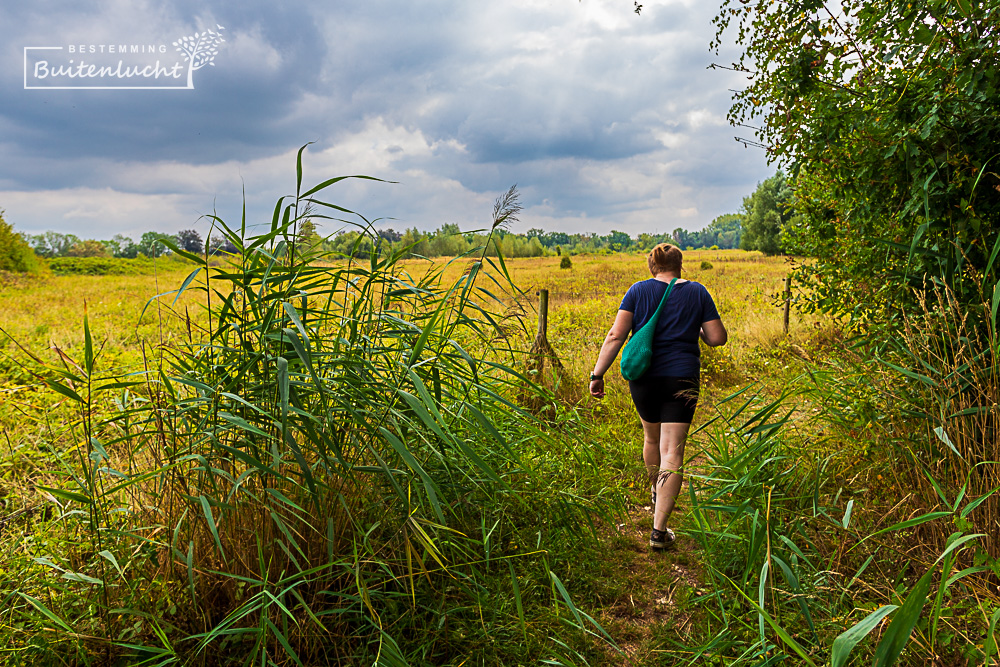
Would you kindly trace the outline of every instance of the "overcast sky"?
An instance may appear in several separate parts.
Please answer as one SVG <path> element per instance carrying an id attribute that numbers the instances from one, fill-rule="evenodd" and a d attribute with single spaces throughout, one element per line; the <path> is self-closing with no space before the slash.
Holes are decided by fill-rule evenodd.
<path id="1" fill-rule="evenodd" d="M 308 141 L 303 178 L 308 185 L 339 175 L 366 174 L 398 183 L 345 182 L 328 190 L 327 199 L 395 228 L 433 229 L 454 222 L 464 230 L 485 225 L 496 196 L 516 182 L 525 208 L 515 232 L 538 226 L 550 231 L 654 233 L 703 227 L 717 215 L 736 211 L 745 195 L 772 172 L 761 150 L 740 145 L 725 118 L 731 92 L 745 83 L 732 72 L 705 69 L 713 62 L 732 62 L 732 51 L 715 56 L 708 49 L 716 3 L 693 0 L 646 1 L 640 16 L 626 0 L 502 0 L 486 3 L 455 0 L 332 2 L 141 0 L 40 0 L 0 5 L 3 68 L 0 72 L 0 206 L 16 230 L 35 233 L 49 229 L 94 238 L 209 227 L 200 216 L 214 212 L 238 225 L 244 188 L 250 222 L 269 220 L 276 198 L 294 191 L 296 150 Z M 81 65 L 174 68 L 170 77 L 133 79 L 55 75 L 56 65 Z M 173 42 L 208 29 L 223 37 L 209 63 L 191 72 L 192 89 L 185 88 L 189 64 Z M 85 90 L 76 86 L 123 85 L 169 85 L 177 89 Z M 109 53 L 120 45 L 154 46 L 152 53 Z M 71 89 L 25 88 L 56 85 Z"/>

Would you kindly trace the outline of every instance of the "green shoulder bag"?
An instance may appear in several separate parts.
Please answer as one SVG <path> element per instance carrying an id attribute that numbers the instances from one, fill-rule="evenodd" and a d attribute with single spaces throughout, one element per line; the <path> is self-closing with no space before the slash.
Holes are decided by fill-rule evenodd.
<path id="1" fill-rule="evenodd" d="M 657 322 L 664 304 L 667 300 L 677 279 L 675 277 L 670 283 L 659 305 L 650 319 L 644 324 L 642 328 L 634 333 L 629 340 L 622 353 L 620 363 L 622 376 L 629 381 L 636 380 L 645 373 L 651 362 L 653 342 Z"/>

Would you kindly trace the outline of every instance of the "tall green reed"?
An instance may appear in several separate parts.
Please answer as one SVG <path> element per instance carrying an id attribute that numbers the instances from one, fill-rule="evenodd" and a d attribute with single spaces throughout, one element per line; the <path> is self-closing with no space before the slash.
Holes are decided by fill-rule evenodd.
<path id="1" fill-rule="evenodd" d="M 876 630 L 880 636 L 874 648 L 874 664 L 880 667 L 896 664 L 914 634 L 919 637 L 917 655 L 936 657 L 943 629 L 968 640 L 970 655 L 989 655 L 995 622 L 990 622 L 991 603 L 982 597 L 991 568 L 968 562 L 985 534 L 954 531 L 937 551 L 905 549 L 905 536 L 918 526 L 958 524 L 992 497 L 992 491 L 975 497 L 967 496 L 968 484 L 951 498 L 941 497 L 946 509 L 915 515 L 884 528 L 863 516 L 868 489 L 847 490 L 828 469 L 833 454 L 822 455 L 808 442 L 795 442 L 789 392 L 767 401 L 747 388 L 719 401 L 719 415 L 700 429 L 708 441 L 702 451 L 706 460 L 701 473 L 689 476 L 693 526 L 688 532 L 700 545 L 711 590 L 693 600 L 705 610 L 707 639 L 694 650 L 691 664 L 704 659 L 735 665 L 771 665 L 781 663 L 846 665 L 858 644 Z M 810 379 L 820 384 L 826 379 L 814 373 Z"/>
<path id="2" fill-rule="evenodd" d="M 297 157 L 296 195 L 279 200 L 267 229 L 253 234 L 245 212 L 238 227 L 213 214 L 210 219 L 237 250 L 224 264 L 172 247 L 194 267 L 178 289 L 158 297 L 198 295 L 205 317 L 186 320 L 187 340 L 177 345 L 164 340 L 148 351 L 142 372 L 93 382 L 96 357 L 87 323 L 84 365 L 49 371 L 49 387 L 80 404 L 85 444 L 75 465 L 68 462 L 70 485 L 46 490 L 63 503 L 62 521 L 87 516 L 78 566 L 62 576 L 101 593 L 91 608 L 99 610 L 100 625 L 25 593 L 22 614 L 40 625 L 54 623 L 94 651 L 145 664 L 406 664 L 414 656 L 436 663 L 477 645 L 475 638 L 449 635 L 449 622 L 481 627 L 483 645 L 493 629 L 528 636 L 523 597 L 512 563 L 523 560 L 548 569 L 542 532 L 575 531 L 612 505 L 587 501 L 541 477 L 523 455 L 536 456 L 552 446 L 551 437 L 511 399 L 530 381 L 517 370 L 519 351 L 512 346 L 507 301 L 515 289 L 501 255 L 488 257 L 485 248 L 452 261 L 464 264 L 463 275 L 451 285 L 442 284 L 443 267 L 402 262 L 409 249 L 332 258 L 298 242 L 297 227 L 308 218 L 337 220 L 377 239 L 371 221 L 322 199 L 339 177 L 306 189 L 302 184 L 302 148 Z M 517 601 L 519 629 L 483 608 L 495 597 L 483 584 L 508 575 Z M 497 203 L 488 235 L 515 219 L 519 208 L 513 187 Z M 515 553 L 505 547 L 524 523 L 538 532 L 535 548 Z M 601 629 L 577 610 L 560 582 L 558 600 L 573 610 L 574 628 Z M 160 297 L 146 306 L 167 311 Z"/>

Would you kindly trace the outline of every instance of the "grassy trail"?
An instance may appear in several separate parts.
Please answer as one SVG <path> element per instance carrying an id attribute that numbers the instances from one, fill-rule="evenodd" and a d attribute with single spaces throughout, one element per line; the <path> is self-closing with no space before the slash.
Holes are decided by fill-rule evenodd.
<path id="1" fill-rule="evenodd" d="M 662 664 L 667 652 L 672 660 L 692 659 L 703 631 L 704 620 L 690 600 L 710 593 L 698 544 L 683 535 L 673 550 L 657 554 L 647 546 L 652 514 L 641 456 L 642 428 L 629 399 L 627 385 L 617 372 L 617 362 L 607 380 L 608 394 L 602 402 L 585 395 L 586 378 L 627 286 L 649 277 L 642 256 L 623 258 L 575 258 L 572 270 L 560 271 L 554 260 L 510 260 L 513 275 L 530 298 L 541 287 L 550 290 L 549 337 L 574 386 L 559 386 L 556 393 L 576 403 L 598 445 L 609 454 L 607 482 L 628 488 L 628 509 L 615 524 L 600 524 L 601 555 L 590 562 L 589 598 L 582 601 L 618 642 L 624 656 L 608 652 L 608 662 L 633 666 Z M 706 458 L 699 452 L 706 435 L 697 429 L 718 415 L 717 401 L 751 384 L 760 396 L 774 398 L 796 382 L 824 347 L 838 336 L 836 330 L 819 318 L 803 318 L 793 313 L 789 336 L 782 331 L 782 312 L 776 301 L 789 266 L 785 260 L 736 251 L 685 252 L 684 276 L 707 286 L 731 335 L 727 346 L 715 349 L 703 347 L 702 393 L 686 452 L 688 472 L 705 475 Z M 669 524 L 676 529 L 691 529 L 687 482 Z M 798 404 L 793 428 L 803 431 L 815 430 L 808 399 Z"/>

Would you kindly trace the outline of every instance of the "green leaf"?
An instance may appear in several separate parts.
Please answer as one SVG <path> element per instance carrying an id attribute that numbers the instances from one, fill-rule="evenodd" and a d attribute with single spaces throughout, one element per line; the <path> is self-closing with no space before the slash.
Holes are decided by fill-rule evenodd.
<path id="1" fill-rule="evenodd" d="M 934 432 L 939 439 L 950 448 L 953 453 L 954 453 L 964 462 L 965 460 L 945 431 L 943 427 L 939 426 L 934 429 Z"/>
<path id="2" fill-rule="evenodd" d="M 785 644 L 797 653 L 804 662 L 812 667 L 819 667 L 809 655 L 807 651 L 783 628 L 752 598 L 745 593 L 739 585 L 721 572 L 716 571 L 715 574 L 728 581 L 735 591 L 744 598 L 771 627 Z"/>
<path id="3" fill-rule="evenodd" d="M 203 513 L 221 557 L 225 560 L 225 555 L 210 504 L 208 498 L 203 495 L 199 495 L 198 500 L 202 507 Z"/>
<path id="4" fill-rule="evenodd" d="M 441 505 L 438 499 L 440 492 L 436 484 L 401 440 L 395 434 L 380 426 L 379 430 L 385 438 L 404 461 L 408 467 L 418 475 L 421 479 L 438 521 L 443 524 L 445 520 Z"/>
<path id="5" fill-rule="evenodd" d="M 848 503 L 846 508 L 842 522 L 843 529 L 847 529 L 849 525 L 853 507 L 854 501 L 852 498 Z"/>
<path id="6" fill-rule="evenodd" d="M 418 361 L 423 350 L 426 345 L 442 311 L 447 305 L 447 300 L 442 299 L 437 308 L 430 318 L 429 318 L 420 335 L 412 348 L 407 362 L 407 366 L 412 366 Z"/>
<path id="7" fill-rule="evenodd" d="M 766 648 L 767 642 L 765 632 L 765 628 L 764 609 L 766 586 L 769 570 L 769 561 L 765 560 L 761 568 L 759 579 L 758 592 L 758 609 L 759 607 L 758 621 L 760 640 L 762 649 Z"/>
<path id="8" fill-rule="evenodd" d="M 181 286 L 178 290 L 172 304 L 176 304 L 177 301 L 190 284 L 195 278 L 202 269 L 203 268 L 199 267 L 189 274 L 183 282 Z"/>
<path id="9" fill-rule="evenodd" d="M 287 429 L 287 419 L 289 407 L 290 381 L 288 367 L 288 361 L 283 357 L 278 356 L 276 360 L 276 376 L 279 392 L 279 397 L 281 409 L 281 423 L 283 432 Z"/>
<path id="10" fill-rule="evenodd" d="M 1000 251 L 1000 236 L 996 239 L 994 246 L 984 272 L 984 276 L 990 277 L 990 271 Z M 982 176 L 982 170 L 979 175 Z"/>
<path id="11" fill-rule="evenodd" d="M 144 384 L 142 381 L 132 381 L 130 382 L 114 382 L 102 385 L 94 389 L 94 393 L 111 390 L 128 388 L 134 386 Z"/>
<path id="12" fill-rule="evenodd" d="M 292 659 L 295 664 L 301 667 L 303 664 L 297 654 L 291 646 L 286 637 L 280 631 L 270 619 L 265 616 L 264 619 L 271 632 L 279 642 L 284 650 L 286 655 Z"/>
<path id="13" fill-rule="evenodd" d="M 328 187 L 331 185 L 346 179 L 359 179 L 387 183 L 393 183 L 393 181 L 387 181 L 379 178 L 361 175 L 352 175 L 348 176 L 338 177 L 326 180 L 307 191 L 300 196 L 303 198 L 309 197 L 319 191 Z"/>
<path id="14" fill-rule="evenodd" d="M 789 566 L 781 557 L 776 554 L 772 554 L 772 558 L 779 566 L 789 584 L 796 595 L 796 599 L 798 603 L 800 610 L 808 625 L 810 630 L 815 634 L 815 628 L 806 595 L 802 594 L 800 583 Z"/>
<path id="15" fill-rule="evenodd" d="M 998 644 L 996 638 L 996 629 L 997 623 L 1000 618 L 1000 607 L 991 616 L 988 632 L 984 644 L 984 650 L 986 662 L 983 664 L 989 664 L 989 660 L 993 655 L 997 653 Z"/>
<path id="16" fill-rule="evenodd" d="M 855 547 L 867 540 L 880 534 L 892 531 L 911 527 L 941 518 L 947 517 L 953 514 L 951 511 L 936 511 L 906 520 L 880 530 L 867 536 L 858 542 Z"/>
<path id="17" fill-rule="evenodd" d="M 934 569 L 932 566 L 920 579 L 913 588 L 893 618 L 876 650 L 874 667 L 888 667 L 896 661 L 908 641 L 913 630 L 920 616 L 928 595 Z"/>
<path id="18" fill-rule="evenodd" d="M 960 517 L 964 519 L 972 511 L 1000 489 L 1000 486 L 996 486 L 990 491 L 976 499 L 971 501 L 964 507 L 960 513 Z"/>
<path id="19" fill-rule="evenodd" d="M 52 389 L 58 393 L 80 403 L 86 403 L 80 395 L 72 389 L 60 383 L 50 380 L 46 380 L 45 383 Z"/>
<path id="20" fill-rule="evenodd" d="M 932 379 L 926 376 L 906 369 L 881 359 L 879 359 L 879 362 L 899 372 L 905 376 L 918 381 L 930 387 L 938 387 L 938 383 Z"/>
<path id="21" fill-rule="evenodd" d="M 859 622 L 839 635 L 833 642 L 831 657 L 831 667 L 842 667 L 846 664 L 852 650 L 864 638 L 889 614 L 898 609 L 898 605 L 885 605 L 871 613 Z"/>
<path id="22" fill-rule="evenodd" d="M 157 239 L 174 253 L 196 263 L 204 264 L 205 258 L 191 253 L 179 247 L 173 240 L 167 238 Z"/>
<path id="23" fill-rule="evenodd" d="M 252 425 L 242 418 L 225 411 L 220 411 L 218 415 L 220 418 L 248 432 L 267 438 L 271 438 L 271 435 Z"/>
<path id="24" fill-rule="evenodd" d="M 307 332 L 302 322 L 301 321 L 295 308 L 292 304 L 286 301 L 282 304 L 285 311 L 301 334 L 304 341 L 307 347 L 310 345 L 310 340 Z"/>
<path id="25" fill-rule="evenodd" d="M 77 572 L 66 572 L 61 575 L 61 578 L 71 581 L 93 585 L 103 585 L 104 582 L 99 579 Z"/>
<path id="26" fill-rule="evenodd" d="M 996 335 L 998 333 L 997 324 L 997 318 L 998 308 L 1000 308 L 1000 281 L 998 281 L 994 287 L 992 296 L 991 315 L 991 319 L 993 326 L 993 330 Z"/>
<path id="27" fill-rule="evenodd" d="M 521 626 L 523 639 L 527 643 L 525 617 L 523 605 L 521 597 L 520 588 L 517 578 L 510 560 L 508 558 L 507 565 L 509 570 L 512 586 L 519 622 Z"/>
<path id="28" fill-rule="evenodd" d="M 118 572 L 120 576 L 124 577 L 124 573 L 118 562 L 116 557 L 108 550 L 102 550 L 97 554 L 112 564 Z"/>
<path id="29" fill-rule="evenodd" d="M 39 485 L 35 487 L 47 492 L 58 498 L 71 501 L 77 502 L 83 505 L 89 506 L 91 502 L 91 497 L 82 493 L 75 492 Z"/>
<path id="30" fill-rule="evenodd" d="M 68 633 L 73 633 L 73 629 L 64 621 L 50 610 L 42 603 L 33 597 L 19 591 L 16 593 L 46 617 Z"/>
<path id="31" fill-rule="evenodd" d="M 85 345 L 84 354 L 84 365 L 88 375 L 92 375 L 95 361 L 93 347 L 93 342 L 89 325 L 89 318 L 87 311 L 86 300 L 84 303 L 84 341 Z"/>
<path id="32" fill-rule="evenodd" d="M 283 493 L 279 490 L 268 486 L 265 491 L 281 502 L 305 514 L 305 510 L 297 504 L 291 500 Z"/>
<path id="33" fill-rule="evenodd" d="M 974 534 L 962 536 L 959 537 L 960 533 L 956 533 L 948 542 L 948 546 L 946 548 L 938 557 L 935 562 L 935 564 L 942 560 L 959 547 L 970 541 L 979 537 L 984 537 L 986 534 Z"/>

